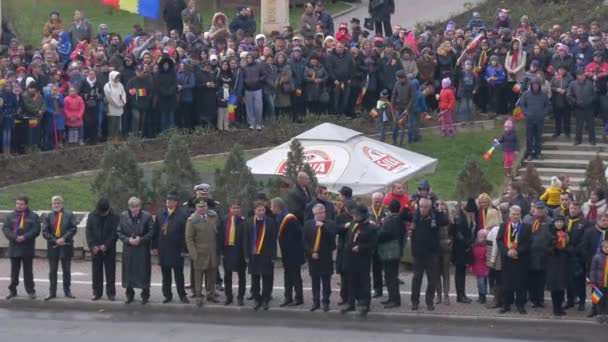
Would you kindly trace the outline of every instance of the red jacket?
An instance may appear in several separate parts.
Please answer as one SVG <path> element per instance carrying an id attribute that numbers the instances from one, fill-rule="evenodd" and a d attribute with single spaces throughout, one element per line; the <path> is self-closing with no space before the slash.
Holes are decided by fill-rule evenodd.
<path id="1" fill-rule="evenodd" d="M 456 101 L 455 92 L 453 87 L 449 87 L 441 90 L 439 98 L 439 109 L 442 111 L 453 111 L 456 105 Z"/>
<path id="2" fill-rule="evenodd" d="M 591 78 L 596 74 L 598 78 L 607 77 L 608 75 L 608 63 L 604 62 L 600 64 L 594 62 L 589 63 L 585 68 L 585 73 L 586 77 Z"/>
<path id="3" fill-rule="evenodd" d="M 407 194 L 401 195 L 397 195 L 393 193 L 391 193 L 385 197 L 384 202 L 384 206 L 388 207 L 393 199 L 397 200 L 400 204 L 400 209 L 407 207 L 411 209 L 410 204 L 409 196 Z"/>
<path id="4" fill-rule="evenodd" d="M 65 125 L 69 127 L 81 127 L 83 124 L 83 116 L 85 109 L 85 105 L 82 97 L 78 96 L 71 97 L 73 96 L 66 96 L 64 99 L 64 107 Z"/>
<path id="5" fill-rule="evenodd" d="M 344 43 L 348 43 L 352 41 L 352 37 L 348 31 L 345 31 L 341 30 L 336 33 L 336 40 L 339 42 Z"/>

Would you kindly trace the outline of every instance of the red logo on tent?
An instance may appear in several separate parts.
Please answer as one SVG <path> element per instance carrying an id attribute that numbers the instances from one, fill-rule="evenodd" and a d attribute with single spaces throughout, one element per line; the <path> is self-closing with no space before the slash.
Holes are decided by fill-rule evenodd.
<path id="1" fill-rule="evenodd" d="M 334 162 L 327 153 L 319 150 L 304 150 L 304 158 L 307 163 L 311 166 L 317 176 L 327 176 L 331 172 Z M 287 164 L 287 160 L 284 160 L 280 165 L 276 174 L 285 175 L 286 171 Z"/>
<path id="2" fill-rule="evenodd" d="M 408 167 L 407 166 L 406 163 L 401 161 L 394 157 L 384 152 L 379 151 L 370 147 L 364 146 L 363 149 L 364 154 L 373 162 L 377 165 L 390 172 L 397 173 Z"/>

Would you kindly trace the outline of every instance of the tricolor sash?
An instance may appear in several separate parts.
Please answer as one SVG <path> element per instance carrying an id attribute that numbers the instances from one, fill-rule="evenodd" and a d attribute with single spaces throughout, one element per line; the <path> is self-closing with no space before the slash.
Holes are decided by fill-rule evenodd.
<path id="1" fill-rule="evenodd" d="M 61 224 L 63 212 L 59 212 L 55 214 L 54 230 L 54 234 L 56 238 L 60 238 L 61 236 Z"/>
<path id="2" fill-rule="evenodd" d="M 256 218 L 254 216 L 253 220 L 254 228 L 254 239 L 252 239 L 253 246 L 254 248 L 253 250 L 255 255 L 260 255 L 265 241 L 266 225 L 266 218 L 264 218 L 263 223 L 263 224 L 260 231 L 258 231 L 257 226 Z"/>
<path id="3" fill-rule="evenodd" d="M 163 235 L 166 236 L 168 232 L 168 225 L 170 218 L 170 217 L 174 212 L 174 210 L 169 210 L 167 209 L 166 217 L 165 217 L 163 225 Z"/>
<path id="4" fill-rule="evenodd" d="M 236 216 L 232 215 L 230 215 L 229 219 L 226 226 L 226 231 L 224 245 L 227 246 L 234 246 L 235 244 L 235 239 L 236 231 L 235 233 L 236 225 Z"/>
<path id="5" fill-rule="evenodd" d="M 290 213 L 288 213 L 282 220 L 280 224 L 279 232 L 278 237 L 279 241 L 281 239 L 286 227 L 287 222 L 291 219 L 297 219 L 296 216 Z"/>
<path id="6" fill-rule="evenodd" d="M 572 232 L 573 225 L 580 220 L 581 217 L 579 215 L 579 217 L 571 219 L 569 219 L 568 223 L 567 232 L 570 233 Z"/>
<path id="7" fill-rule="evenodd" d="M 320 249 L 320 244 L 322 233 L 322 229 L 323 225 L 322 225 L 317 226 L 317 227 L 313 249 L 313 253 L 319 253 Z"/>
<path id="8" fill-rule="evenodd" d="M 509 221 L 506 226 L 507 230 L 505 235 L 504 238 L 504 242 L 508 249 L 516 249 L 517 247 L 519 238 L 521 234 L 521 223 L 518 223 L 516 227 L 513 227 L 513 224 Z"/>
<path id="9" fill-rule="evenodd" d="M 536 219 L 534 222 L 532 229 L 532 232 L 535 233 L 538 231 L 539 227 L 541 222 L 540 219 Z"/>
<path id="10" fill-rule="evenodd" d="M 26 211 L 22 211 L 20 216 L 15 222 L 13 229 L 13 230 L 16 234 L 19 228 L 19 230 L 24 230 L 25 224 Z"/>

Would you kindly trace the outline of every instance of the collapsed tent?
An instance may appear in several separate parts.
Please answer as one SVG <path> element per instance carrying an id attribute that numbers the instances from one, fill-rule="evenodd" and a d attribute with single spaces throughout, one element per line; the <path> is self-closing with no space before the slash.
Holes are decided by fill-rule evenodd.
<path id="1" fill-rule="evenodd" d="M 383 190 L 390 184 L 397 181 L 405 181 L 419 175 L 434 173 L 438 160 L 366 137 L 362 133 L 326 122 L 295 137 L 303 146 L 306 160 L 316 173 L 319 184 L 326 186 L 331 192 L 337 192 L 343 186 L 351 186 L 354 195 L 364 195 Z M 262 178 L 274 177 L 285 173 L 290 141 L 248 161 L 247 165 L 255 176 Z"/>

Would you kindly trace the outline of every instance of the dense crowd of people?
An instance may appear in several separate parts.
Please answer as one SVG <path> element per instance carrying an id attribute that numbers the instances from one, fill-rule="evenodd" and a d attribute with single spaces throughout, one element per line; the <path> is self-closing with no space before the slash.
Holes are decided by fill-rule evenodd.
<path id="1" fill-rule="evenodd" d="M 138 23 L 124 37 L 103 23 L 96 29 L 77 9 L 70 25 L 64 22 L 59 12 L 53 10 L 43 28 L 41 47 L 24 44 L 12 32 L 8 23 L 4 23 L 0 54 L 2 143 L 5 155 L 35 149 L 49 150 L 68 144 L 83 144 L 135 134 L 151 137 L 171 127 L 190 129 L 203 125 L 223 130 L 232 130 L 239 127 L 261 130 L 265 123 L 283 114 L 298 122 L 307 113 L 329 113 L 351 117 L 369 112 L 378 122 L 384 140 L 385 132 L 393 132 L 393 144 L 403 144 L 406 130 L 410 144 L 420 139 L 418 128 L 424 118 L 433 118 L 426 112 L 437 112 L 443 135 L 454 136 L 454 121 L 471 121 L 474 113 L 506 114 L 518 107 L 527 117 L 527 157 L 541 158 L 542 128 L 546 114 L 554 113 L 557 137 L 563 133 L 570 138 L 570 119 L 573 113 L 576 120 L 575 144 L 582 143 L 583 128 L 587 125 L 590 143 L 595 144 L 594 115 L 600 115 L 605 121 L 608 113 L 606 47 L 608 43 L 597 22 L 565 30 L 558 24 L 545 33 L 537 28 L 526 15 L 514 24 L 508 9 L 500 10 L 492 25 L 486 25 L 477 12 L 464 28 L 449 22 L 445 30 L 429 27 L 420 32 L 390 23 L 395 1 L 372 1 L 363 28 L 359 17 L 335 26 L 323 3 L 306 2 L 300 22 L 266 36 L 258 31 L 253 9 L 240 6 L 231 20 L 223 13 L 215 13 L 211 23 L 204 23 L 195 1 L 173 0 L 162 10 L 167 31 L 146 31 Z M 376 36 L 365 29 L 375 30 Z"/>
<path id="2" fill-rule="evenodd" d="M 545 290 L 550 291 L 553 315 L 561 316 L 576 305 L 581 312 L 586 309 L 587 285 L 591 285 L 593 304 L 588 317 L 598 316 L 601 322 L 608 322 L 608 211 L 603 191 L 596 190 L 585 204 L 575 200 L 567 186 L 560 189 L 557 202 L 533 201 L 521 193 L 521 184 L 512 183 L 506 196 L 497 207 L 486 193 L 450 208 L 434 194 L 428 181 L 421 181 L 415 194 L 407 195 L 401 182 L 393 184 L 389 193 L 374 192 L 367 204 L 352 197 L 352 188 L 343 187 L 336 202 L 331 201 L 326 186 L 318 186 L 313 194 L 307 174 L 299 173 L 297 182 L 285 197 L 269 200 L 264 193 L 257 194 L 252 212 L 242 213 L 239 199 L 231 200 L 223 206 L 211 198 L 209 184 L 196 185 L 193 198 L 181 205 L 177 193 L 168 193 L 165 206 L 154 215 L 142 210 L 142 201 L 135 197 L 128 201 L 128 210 L 121 213 L 114 211 L 108 199 L 101 198 L 86 220 L 86 245 L 92 256 L 93 301 L 100 300 L 105 290 L 108 300 L 116 300 L 115 269 L 118 239 L 122 245 L 122 286 L 126 291 L 126 305 L 134 301 L 136 288 L 141 290 L 142 305 L 149 302 L 153 255 L 157 255 L 162 275 L 162 292 L 165 304 L 173 300 L 172 275 L 181 303 L 189 303 L 184 277 L 184 261 L 190 259 L 190 288 L 198 306 L 205 302 L 219 303 L 219 291 L 224 291 L 224 305 L 233 305 L 236 287 L 236 305 L 243 306 L 248 282 L 255 310 L 268 310 L 272 297 L 278 251 L 283 272 L 284 299 L 280 307 L 304 305 L 302 269 L 305 263 L 312 283 L 312 310 L 330 311 L 333 273 L 339 274 L 339 303 L 342 314 L 358 309 L 360 315 L 367 315 L 373 298 L 386 298 L 381 303 L 388 309 L 401 307 L 399 269 L 405 253 L 414 259 L 411 286 L 411 310 L 419 310 L 422 276 L 428 277 L 424 299 L 427 310 L 433 311 L 436 304 L 450 305 L 450 269 L 453 264 L 457 303 L 471 304 L 466 289 L 466 275 L 469 271 L 477 278 L 478 302 L 506 314 L 514 303 L 519 313 L 526 314 L 525 303 L 531 302 L 533 308 L 544 308 Z M 50 291 L 46 301 L 56 298 L 58 264 L 62 266 L 64 296 L 72 298 L 70 273 L 74 236 L 77 232 L 75 215 L 65 208 L 62 196 L 53 196 L 51 211 L 39 217 L 29 206 L 28 197 L 17 197 L 15 210 L 8 215 L 3 226 L 3 233 L 10 242 L 11 278 L 7 300 L 16 296 L 21 266 L 26 291 L 31 299 L 36 298 L 32 266 L 36 238 L 41 232 L 48 245 Z M 233 272 L 239 277 L 233 287 Z M 206 294 L 202 293 L 204 277 Z M 552 190 L 542 196 L 552 196 Z"/>

